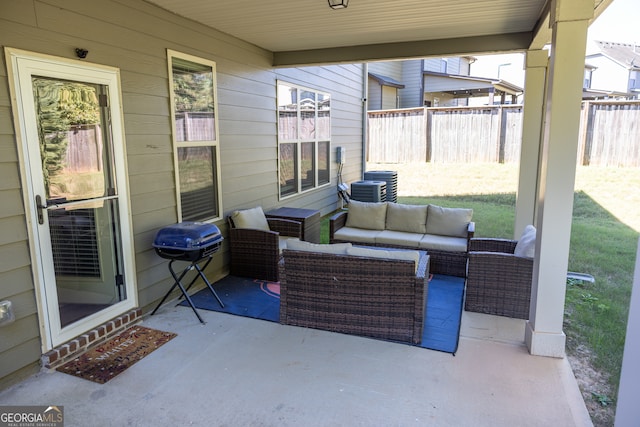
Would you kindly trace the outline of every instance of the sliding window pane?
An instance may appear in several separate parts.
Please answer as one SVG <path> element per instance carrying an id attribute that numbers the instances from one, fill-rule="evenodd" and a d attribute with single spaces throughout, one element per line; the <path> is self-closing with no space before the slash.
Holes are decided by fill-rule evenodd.
<path id="1" fill-rule="evenodd" d="M 215 141 L 214 90 L 213 68 L 209 66 L 173 57 L 172 62 L 172 69 L 175 109 L 174 113 L 176 130 L 176 140 L 180 142 L 185 141 Z"/>
<path id="2" fill-rule="evenodd" d="M 210 146 L 203 147 L 190 147 L 178 148 L 178 159 L 181 203 L 182 209 L 182 220 L 189 221 L 204 220 L 218 216 L 217 181 L 215 170 L 216 160 L 216 147 Z"/>
<path id="3" fill-rule="evenodd" d="M 318 185 L 322 185 L 330 182 L 330 153 L 329 149 L 330 145 L 328 141 L 320 141 L 318 144 Z"/>
<path id="4" fill-rule="evenodd" d="M 278 91 L 277 97 L 278 107 L 278 135 L 280 140 L 295 140 L 298 136 L 298 118 L 297 89 L 286 85 L 277 85 Z"/>
<path id="5" fill-rule="evenodd" d="M 301 123 L 300 128 L 300 140 L 306 140 L 315 139 L 316 131 L 316 101 L 314 92 L 306 91 L 301 91 L 300 110 Z"/>
<path id="6" fill-rule="evenodd" d="M 315 185 L 315 156 L 314 149 L 315 143 L 311 142 L 301 143 L 301 189 L 304 191 L 313 188 Z"/>
<path id="7" fill-rule="evenodd" d="M 330 97 L 329 95 L 318 93 L 318 99 L 317 104 L 318 108 L 317 131 L 317 135 L 318 139 L 324 139 L 328 140 L 331 136 L 330 119 Z"/>
<path id="8" fill-rule="evenodd" d="M 279 145 L 280 167 L 280 193 L 281 197 L 297 193 L 297 169 L 298 171 L 297 162 L 297 143 L 284 143 Z"/>

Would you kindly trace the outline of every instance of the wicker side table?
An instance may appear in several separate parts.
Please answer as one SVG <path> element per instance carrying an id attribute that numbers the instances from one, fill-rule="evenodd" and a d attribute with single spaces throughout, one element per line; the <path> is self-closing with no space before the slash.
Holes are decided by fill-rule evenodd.
<path id="1" fill-rule="evenodd" d="M 314 243 L 320 243 L 320 211 L 309 209 L 286 207 L 282 207 L 266 212 L 265 214 L 267 218 L 276 218 L 293 220 L 301 222 L 302 226 L 302 233 L 301 240 L 302 240 Z"/>

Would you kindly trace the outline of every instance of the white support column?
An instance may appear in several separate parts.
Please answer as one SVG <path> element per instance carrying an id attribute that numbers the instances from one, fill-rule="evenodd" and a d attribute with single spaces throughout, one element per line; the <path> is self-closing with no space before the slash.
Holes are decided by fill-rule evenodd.
<path id="1" fill-rule="evenodd" d="M 546 96 L 545 123 L 541 157 L 537 227 L 538 232 L 533 276 L 531 310 L 525 333 L 525 341 L 531 354 L 554 357 L 564 357 L 566 338 L 562 330 L 570 240 L 581 102 L 588 21 L 593 15 L 593 0 L 553 0 L 551 7 L 552 42 Z"/>
<path id="2" fill-rule="evenodd" d="M 640 365 L 638 362 L 640 359 L 640 240 L 639 240 L 636 258 L 636 263 L 628 317 L 626 336 L 620 379 L 615 420 L 615 427 L 623 427 L 636 425 L 640 419 L 640 407 L 636 398 L 640 395 Z"/>
<path id="3" fill-rule="evenodd" d="M 527 225 L 536 223 L 536 213 L 538 193 L 538 180 L 540 160 L 540 148 L 542 137 L 544 116 L 546 79 L 549 54 L 547 50 L 530 50 L 526 52 L 525 65 L 525 80 L 522 135 L 517 196 L 515 216 L 514 238 L 518 240 Z"/>

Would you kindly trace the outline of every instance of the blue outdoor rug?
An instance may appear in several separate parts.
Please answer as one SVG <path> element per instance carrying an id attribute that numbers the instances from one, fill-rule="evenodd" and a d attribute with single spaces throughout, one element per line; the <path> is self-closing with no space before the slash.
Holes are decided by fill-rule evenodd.
<path id="1" fill-rule="evenodd" d="M 279 322 L 279 301 L 280 288 L 279 283 L 233 276 L 227 276 L 212 285 L 225 305 L 222 309 L 209 290 L 204 288 L 190 297 L 197 308 L 276 322 Z M 426 316 L 421 347 L 455 354 L 458 346 L 461 314 L 463 305 L 464 285 L 464 278 L 441 275 L 434 275 L 429 283 Z M 182 301 L 179 305 L 188 306 L 187 301 Z"/>

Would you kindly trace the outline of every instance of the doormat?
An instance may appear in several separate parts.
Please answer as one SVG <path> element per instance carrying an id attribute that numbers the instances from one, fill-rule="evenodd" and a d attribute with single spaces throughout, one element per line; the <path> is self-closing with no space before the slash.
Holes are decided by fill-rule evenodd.
<path id="1" fill-rule="evenodd" d="M 133 326 L 113 338 L 59 367 L 55 370 L 102 384 L 110 380 L 176 336 L 176 333 L 165 332 L 140 326 Z"/>

